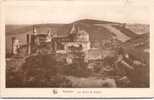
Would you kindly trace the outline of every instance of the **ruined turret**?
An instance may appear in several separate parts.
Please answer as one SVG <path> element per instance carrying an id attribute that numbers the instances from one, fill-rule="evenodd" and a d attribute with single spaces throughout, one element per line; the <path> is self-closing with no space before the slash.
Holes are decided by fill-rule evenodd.
<path id="1" fill-rule="evenodd" d="M 15 55 L 19 53 L 20 43 L 20 42 L 16 37 L 12 37 L 12 54 Z"/>

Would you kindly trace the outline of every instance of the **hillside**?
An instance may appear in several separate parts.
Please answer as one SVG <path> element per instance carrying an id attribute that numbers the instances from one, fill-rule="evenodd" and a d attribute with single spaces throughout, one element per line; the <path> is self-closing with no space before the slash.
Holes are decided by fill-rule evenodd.
<path id="1" fill-rule="evenodd" d="M 150 28 L 149 30 L 150 26 L 151 25 L 143 24 L 129 24 L 125 26 L 127 27 L 125 28 L 127 28 L 136 33 L 137 34 L 141 34 L 150 33 Z"/>
<path id="2" fill-rule="evenodd" d="M 149 64 L 149 52 L 150 46 L 149 42 L 150 44 L 149 37 L 149 33 L 145 34 L 143 34 L 135 38 L 131 39 L 128 41 L 122 44 L 121 47 L 122 47 L 126 50 L 124 51 L 127 52 L 132 55 L 137 59 L 147 64 Z"/>
<path id="3" fill-rule="evenodd" d="M 90 40 L 92 44 L 97 43 L 101 44 L 102 42 L 102 40 L 111 40 L 111 39 L 116 37 L 118 40 L 118 42 L 124 42 L 130 39 L 133 39 L 139 36 L 139 35 L 132 31 L 131 32 L 131 28 L 127 28 L 121 27 L 122 25 L 122 23 L 111 22 L 107 21 L 94 20 L 88 19 L 82 19 L 69 24 L 37 24 L 35 25 L 38 33 L 40 34 L 44 34 L 48 32 L 49 29 L 52 33 L 58 34 L 56 35 L 61 36 L 65 36 L 69 34 L 71 29 L 72 29 L 73 24 L 78 28 L 81 30 L 84 30 L 88 32 L 90 36 Z M 11 37 L 15 37 L 19 38 L 24 45 L 26 42 L 26 34 L 32 34 L 33 30 L 33 25 L 6 25 L 6 35 L 7 49 L 9 49 L 11 40 Z M 148 29 L 148 27 L 144 27 L 146 28 L 147 31 Z M 135 26 L 136 28 L 137 26 L 137 25 Z M 144 26 L 143 24 L 142 27 Z M 139 25 L 141 24 L 137 24 Z M 126 25 L 127 27 L 127 24 Z"/>
<path id="4" fill-rule="evenodd" d="M 108 21 L 99 20 L 89 19 L 82 19 L 74 22 L 75 23 L 79 23 L 90 24 L 94 24 L 92 25 L 97 24 L 120 24 L 120 23 Z"/>
<path id="5" fill-rule="evenodd" d="M 110 31 L 110 28 L 106 28 L 106 26 L 110 25 L 111 26 L 114 28 L 115 28 L 120 31 L 122 31 L 120 32 L 128 37 L 136 37 L 137 35 L 136 33 L 132 31 L 127 28 L 119 27 L 123 24 L 121 23 L 105 21 L 95 20 L 86 19 L 82 19 L 84 20 L 79 20 L 69 24 L 35 24 L 36 28 L 37 28 L 37 32 L 43 34 L 41 33 L 45 33 L 49 30 L 50 30 L 58 35 L 64 35 L 69 34 L 69 33 L 71 29 L 73 24 L 74 24 L 81 29 L 89 32 L 90 33 L 90 37 L 92 37 L 94 36 L 96 40 L 99 40 L 99 38 L 104 39 L 111 37 L 111 35 L 115 36 L 117 35 L 116 32 Z M 33 25 L 6 25 L 6 35 L 25 34 L 23 33 L 32 33 Z M 147 28 L 146 30 L 148 30 Z"/>

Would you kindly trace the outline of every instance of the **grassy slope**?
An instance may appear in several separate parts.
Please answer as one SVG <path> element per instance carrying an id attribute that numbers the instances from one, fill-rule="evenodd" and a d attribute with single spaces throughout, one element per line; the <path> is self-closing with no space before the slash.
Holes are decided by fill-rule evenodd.
<path id="1" fill-rule="evenodd" d="M 144 62 L 148 64 L 149 62 L 149 53 L 143 51 L 146 49 L 147 49 L 151 48 L 149 46 L 149 34 L 143 34 L 139 36 L 128 41 L 121 45 L 124 49 L 125 47 L 125 51 L 132 55 L 137 59 Z M 138 43 L 142 43 L 142 45 L 138 46 L 134 45 L 136 44 L 140 44 Z"/>

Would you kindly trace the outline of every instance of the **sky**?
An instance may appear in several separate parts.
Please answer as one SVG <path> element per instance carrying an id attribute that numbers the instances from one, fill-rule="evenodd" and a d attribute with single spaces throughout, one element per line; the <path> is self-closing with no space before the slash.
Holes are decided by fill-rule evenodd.
<path id="1" fill-rule="evenodd" d="M 109 3 L 111 4 L 106 4 L 102 2 L 72 2 L 66 1 L 68 2 L 59 3 L 59 2 L 39 3 L 32 3 L 6 3 L 5 6 L 5 23 L 8 24 L 33 24 L 52 23 L 68 23 L 81 19 L 91 19 L 102 20 L 119 22 L 132 23 L 141 23 L 145 24 L 149 23 L 149 10 L 148 6 L 142 5 L 134 5 L 128 2 L 126 3 L 117 4 Z"/>

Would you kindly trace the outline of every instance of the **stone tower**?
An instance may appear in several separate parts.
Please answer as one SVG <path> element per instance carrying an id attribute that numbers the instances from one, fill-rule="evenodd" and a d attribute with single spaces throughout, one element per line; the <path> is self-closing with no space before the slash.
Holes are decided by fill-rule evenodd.
<path id="1" fill-rule="evenodd" d="M 16 37 L 12 37 L 12 54 L 14 55 L 18 54 L 18 49 L 20 48 L 20 44 L 18 39 Z"/>

